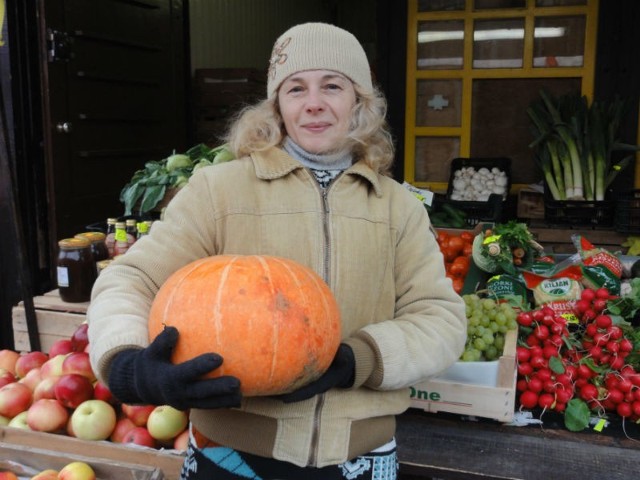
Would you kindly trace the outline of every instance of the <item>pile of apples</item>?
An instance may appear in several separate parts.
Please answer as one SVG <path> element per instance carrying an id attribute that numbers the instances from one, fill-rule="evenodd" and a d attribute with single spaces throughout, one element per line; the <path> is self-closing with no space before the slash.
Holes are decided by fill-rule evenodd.
<path id="1" fill-rule="evenodd" d="M 87 324 L 83 323 L 77 327 L 71 337 L 57 340 L 46 353 L 41 351 L 19 353 L 9 349 L 0 350 L 0 425 L 42 432 L 67 435 L 88 441 L 109 440 L 115 443 L 133 444 L 154 448 L 170 448 L 182 451 L 186 450 L 188 439 L 188 413 L 169 406 L 135 405 L 121 403 L 112 394 L 107 386 L 97 380 L 89 359 L 89 343 L 87 335 Z"/>
<path id="2" fill-rule="evenodd" d="M 41 470 L 30 478 L 30 480 L 96 480 L 96 474 L 93 468 L 88 463 L 81 461 L 73 461 L 63 466 L 60 470 L 50 469 Z M 20 477 L 15 473 L 11 471 L 0 471 L 0 480 L 19 480 Z"/>

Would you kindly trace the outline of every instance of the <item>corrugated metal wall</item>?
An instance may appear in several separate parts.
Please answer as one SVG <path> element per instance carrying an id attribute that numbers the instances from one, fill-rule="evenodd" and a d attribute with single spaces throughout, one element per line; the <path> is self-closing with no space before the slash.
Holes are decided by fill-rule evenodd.
<path id="1" fill-rule="evenodd" d="M 200 68 L 253 68 L 266 69 L 272 46 L 277 36 L 292 25 L 306 21 L 330 21 L 330 14 L 327 0 L 190 0 L 191 58 L 192 70 Z"/>

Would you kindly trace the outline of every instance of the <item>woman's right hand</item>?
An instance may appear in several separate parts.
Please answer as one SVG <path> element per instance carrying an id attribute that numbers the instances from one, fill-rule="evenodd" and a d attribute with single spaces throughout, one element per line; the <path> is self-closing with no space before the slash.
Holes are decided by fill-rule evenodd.
<path id="1" fill-rule="evenodd" d="M 232 376 L 224 376 L 213 378 L 203 378 L 204 375 L 219 367 L 223 361 L 222 357 L 216 353 L 203 354 L 180 364 L 172 364 L 171 359 L 172 352 L 177 342 L 179 333 L 175 327 L 166 327 L 147 348 L 125 350 L 117 354 L 112 361 L 108 382 L 112 394 L 123 403 L 140 403 L 158 405 L 169 405 L 180 410 L 195 408 L 207 409 L 237 407 L 241 403 L 240 380 Z"/>

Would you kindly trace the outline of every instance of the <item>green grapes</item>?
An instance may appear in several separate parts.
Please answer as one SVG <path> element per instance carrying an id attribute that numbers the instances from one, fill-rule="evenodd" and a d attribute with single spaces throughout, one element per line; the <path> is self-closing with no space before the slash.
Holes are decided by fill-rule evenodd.
<path id="1" fill-rule="evenodd" d="M 497 301 L 491 298 L 484 298 L 476 294 L 464 294 L 463 298 L 465 302 L 468 323 L 467 332 L 467 339 L 464 351 L 460 358 L 461 361 L 489 361 L 496 360 L 502 355 L 507 331 L 517 328 L 517 312 L 509 303 Z"/>

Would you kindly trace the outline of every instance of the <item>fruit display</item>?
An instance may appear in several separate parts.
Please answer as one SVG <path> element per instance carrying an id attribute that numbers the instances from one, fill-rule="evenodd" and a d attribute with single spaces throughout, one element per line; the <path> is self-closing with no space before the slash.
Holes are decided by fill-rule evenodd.
<path id="1" fill-rule="evenodd" d="M 517 315 L 516 311 L 508 302 L 502 302 L 490 297 L 481 297 L 478 293 L 462 295 L 466 305 L 467 327 L 467 338 L 464 351 L 461 357 L 461 361 L 492 361 L 498 359 L 503 353 L 506 333 L 519 327 L 516 321 Z"/>
<path id="2" fill-rule="evenodd" d="M 42 469 L 32 475 L 26 476 L 24 472 L 30 470 L 28 466 L 19 465 L 21 470 L 18 474 L 10 470 L 0 470 L 0 480 L 18 480 L 22 479 L 37 480 L 96 480 L 97 477 L 94 469 L 89 463 L 82 461 L 71 461 L 58 470 L 52 468 Z"/>
<path id="3" fill-rule="evenodd" d="M 48 352 L 19 353 L 8 349 L 0 350 L 0 426 L 19 428 L 32 431 L 71 436 L 85 441 L 96 441 L 107 440 L 115 443 L 130 444 L 158 449 L 186 450 L 188 412 L 176 410 L 167 406 L 141 405 L 125 405 L 114 398 L 108 387 L 97 380 L 90 364 L 88 351 L 90 347 L 86 336 L 87 324 L 83 322 L 70 337 L 55 341 Z M 68 475 L 54 478 L 86 478 Z"/>
<path id="4" fill-rule="evenodd" d="M 288 392 L 319 377 L 329 367 L 341 340 L 341 327 L 339 309 L 331 291 L 319 275 L 312 270 L 294 261 L 280 257 L 251 255 L 219 255 L 198 260 L 180 269 L 168 278 L 157 293 L 151 308 L 149 319 L 150 338 L 154 338 L 167 326 L 175 326 L 181 334 L 171 357 L 176 364 L 214 350 L 224 358 L 224 363 L 209 375 L 213 376 L 230 375 L 240 378 L 244 396 L 273 395 Z"/>

